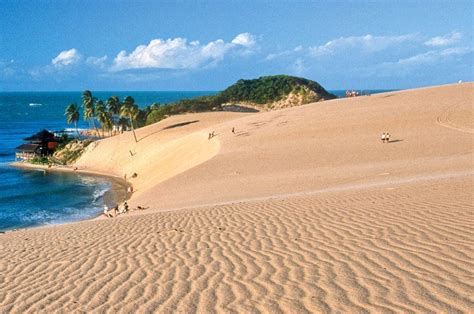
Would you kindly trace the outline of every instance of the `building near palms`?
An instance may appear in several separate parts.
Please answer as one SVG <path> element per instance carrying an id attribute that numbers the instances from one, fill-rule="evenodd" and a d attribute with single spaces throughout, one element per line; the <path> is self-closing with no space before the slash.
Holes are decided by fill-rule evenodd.
<path id="1" fill-rule="evenodd" d="M 52 133 L 46 130 L 43 130 L 29 137 L 24 139 L 27 143 L 22 144 L 15 149 L 15 159 L 18 161 L 27 161 L 32 159 L 35 157 L 47 156 L 52 154 L 56 148 L 58 144 L 58 138 Z"/>

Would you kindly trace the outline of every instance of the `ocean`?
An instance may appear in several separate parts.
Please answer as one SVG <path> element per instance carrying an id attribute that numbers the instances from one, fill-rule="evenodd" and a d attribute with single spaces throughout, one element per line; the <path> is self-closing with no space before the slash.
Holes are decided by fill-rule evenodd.
<path id="1" fill-rule="evenodd" d="M 104 205 L 111 206 L 120 201 L 123 196 L 119 191 L 123 188 L 115 181 L 105 177 L 68 173 L 56 173 L 12 168 L 9 164 L 14 161 L 15 148 L 23 143 L 22 139 L 32 135 L 43 129 L 56 131 L 74 127 L 66 123 L 64 112 L 67 105 L 74 102 L 80 105 L 82 92 L 0 92 L 0 231 L 37 226 L 65 223 L 94 217 L 101 213 Z M 128 92 L 93 92 L 94 96 L 105 101 L 112 95 L 116 95 L 123 100 L 129 94 L 141 108 L 156 102 L 164 104 L 181 99 L 215 94 L 215 91 L 196 91 L 138 92 L 130 91 Z M 88 124 L 81 119 L 78 128 L 87 128 Z M 331 91 L 338 96 L 344 96 L 345 90 Z M 374 93 L 383 92 L 388 90 L 373 90 L 367 92 Z"/>

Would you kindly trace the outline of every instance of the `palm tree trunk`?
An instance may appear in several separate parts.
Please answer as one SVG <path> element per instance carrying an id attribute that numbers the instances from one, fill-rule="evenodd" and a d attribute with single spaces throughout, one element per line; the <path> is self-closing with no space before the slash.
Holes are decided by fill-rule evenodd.
<path id="1" fill-rule="evenodd" d="M 129 114 L 130 122 L 131 126 L 134 137 L 136 143 L 138 142 L 134 129 L 132 116 L 130 115 Z"/>
<path id="2" fill-rule="evenodd" d="M 95 120 L 92 116 L 91 121 L 92 119 L 93 126 L 95 130 L 98 137 L 100 137 L 100 134 L 97 128 L 95 122 Z"/>
<path id="3" fill-rule="evenodd" d="M 80 139 L 80 135 L 78 131 L 77 124 L 77 122 L 74 122 L 75 127 L 78 138 L 79 141 Z"/>

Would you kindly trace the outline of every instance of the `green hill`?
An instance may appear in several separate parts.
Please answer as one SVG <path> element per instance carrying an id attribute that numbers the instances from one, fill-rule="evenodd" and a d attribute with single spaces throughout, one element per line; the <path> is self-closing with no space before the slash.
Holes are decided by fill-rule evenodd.
<path id="1" fill-rule="evenodd" d="M 151 107 L 146 119 L 146 125 L 157 122 L 170 115 L 179 114 L 189 112 L 218 111 L 223 110 L 236 111 L 244 111 L 248 110 L 259 111 L 272 110 L 300 105 L 325 100 L 337 98 L 335 95 L 329 93 L 320 85 L 316 82 L 304 78 L 282 75 L 275 76 L 264 76 L 257 79 L 245 80 L 241 79 L 223 91 L 213 96 L 203 96 L 190 99 L 184 99 L 171 104 L 163 105 L 156 104 Z"/>
<path id="2" fill-rule="evenodd" d="M 264 76 L 257 79 L 245 80 L 241 79 L 234 84 L 223 91 L 217 96 L 221 97 L 225 102 L 241 102 L 239 101 L 249 102 L 257 104 L 266 104 L 281 100 L 291 93 L 300 94 L 307 94 L 313 91 L 317 99 L 308 102 L 323 100 L 333 99 L 337 97 L 329 93 L 320 85 L 316 82 L 304 78 L 282 75 L 275 76 Z"/>

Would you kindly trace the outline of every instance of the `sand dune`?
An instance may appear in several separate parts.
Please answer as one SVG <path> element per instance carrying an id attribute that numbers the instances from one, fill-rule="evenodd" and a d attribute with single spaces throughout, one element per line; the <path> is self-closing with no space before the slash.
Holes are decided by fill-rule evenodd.
<path id="1" fill-rule="evenodd" d="M 467 83 L 332 101 L 272 112 L 253 114 L 211 113 L 173 117 L 138 131 L 140 143 L 134 143 L 132 135 L 128 134 L 102 141 L 77 163 L 81 168 L 119 175 L 137 172 L 138 177 L 131 180 L 137 190 L 129 203 L 151 206 L 148 210 L 117 218 L 88 221 L 60 226 L 15 231 L 0 235 L 0 310 L 4 312 L 125 312 L 191 313 L 225 312 L 324 313 L 336 312 L 411 313 L 469 313 L 474 308 L 473 217 L 473 116 L 474 84 Z M 392 144 L 382 144 L 378 138 L 383 130 L 392 133 Z M 218 135 L 210 141 L 207 136 L 213 129 Z"/>

